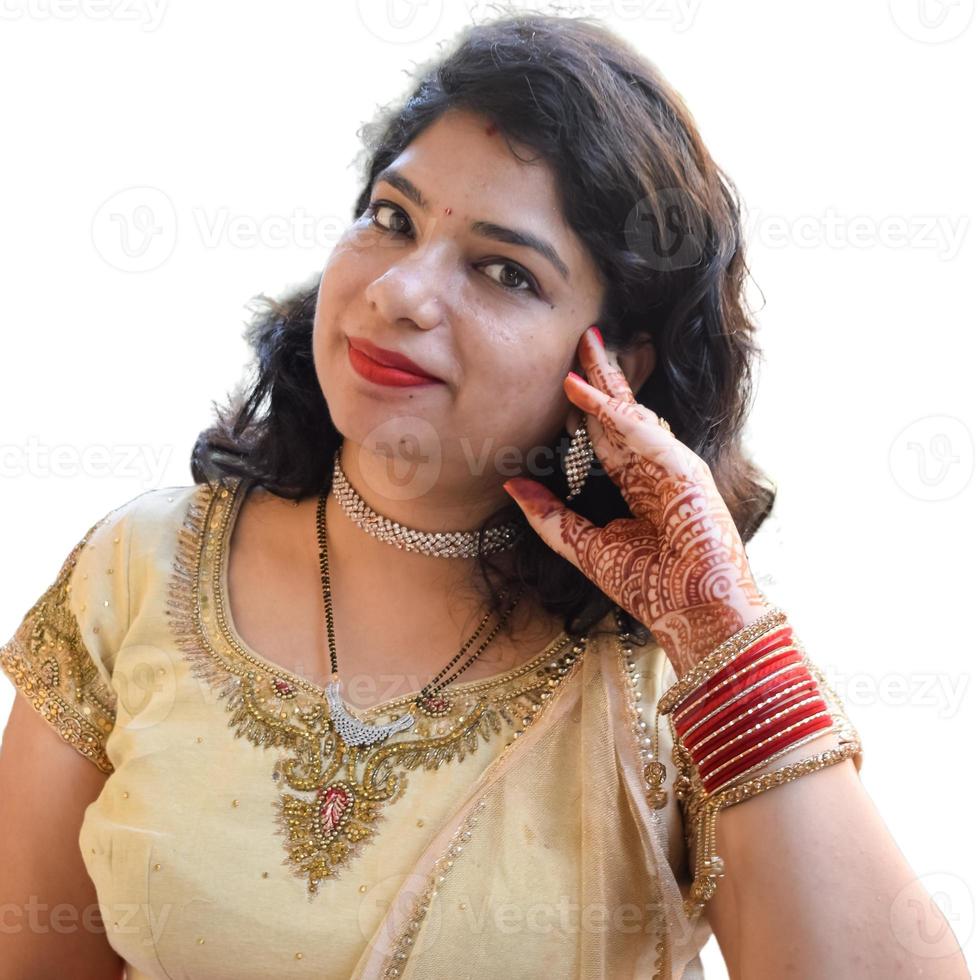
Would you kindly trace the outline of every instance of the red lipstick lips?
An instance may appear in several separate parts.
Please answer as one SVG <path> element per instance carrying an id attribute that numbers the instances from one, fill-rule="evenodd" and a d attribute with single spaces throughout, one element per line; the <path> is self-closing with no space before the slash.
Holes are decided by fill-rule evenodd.
<path id="1" fill-rule="evenodd" d="M 392 386 L 411 386 L 443 383 L 440 379 L 427 373 L 421 366 L 402 354 L 379 347 L 364 339 L 348 337 L 349 348 L 348 353 L 351 365 L 358 374 L 375 383 Z"/>

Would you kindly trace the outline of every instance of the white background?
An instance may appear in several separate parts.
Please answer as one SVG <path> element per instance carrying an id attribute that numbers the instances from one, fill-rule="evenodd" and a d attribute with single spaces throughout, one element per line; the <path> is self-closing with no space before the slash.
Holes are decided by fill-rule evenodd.
<path id="1" fill-rule="evenodd" d="M 751 425 L 751 446 L 780 486 L 781 571 L 776 592 L 810 651 L 835 683 L 865 743 L 864 782 L 906 856 L 952 924 L 975 966 L 978 865 L 975 828 L 977 599 L 976 359 L 977 175 L 975 104 L 980 28 L 972 0 L 810 4 L 636 1 L 571 7 L 600 17 L 656 63 L 688 103 L 712 154 L 744 195 L 755 308 L 767 355 Z M 188 453 L 211 408 L 239 378 L 248 356 L 241 334 L 249 298 L 304 280 L 322 267 L 359 190 L 357 127 L 408 85 L 407 71 L 468 20 L 462 2 L 297 3 L 3 0 L 0 33 L 5 143 L 2 184 L 3 384 L 0 388 L 0 541 L 0 639 L 5 640 L 54 576 L 68 550 L 97 517 L 148 488 L 190 484 Z M 705 957 L 708 978 L 727 975 L 714 942 Z M 5 718 L 14 693 L 6 677 L 0 684 L 0 719 Z"/>

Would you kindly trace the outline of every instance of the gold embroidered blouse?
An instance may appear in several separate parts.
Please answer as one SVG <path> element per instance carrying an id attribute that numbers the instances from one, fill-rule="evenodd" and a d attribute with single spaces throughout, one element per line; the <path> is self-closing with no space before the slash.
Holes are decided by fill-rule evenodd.
<path id="1" fill-rule="evenodd" d="M 108 775 L 102 792 L 85 812 L 78 843 L 97 892 L 108 940 L 126 961 L 129 980 L 173 978 L 364 977 L 700 977 L 699 951 L 711 932 L 704 918 L 688 923 L 678 911 L 690 881 L 666 721 L 659 719 L 659 757 L 668 769 L 666 800 L 657 805 L 648 787 L 655 702 L 675 677 L 661 647 L 620 644 L 613 613 L 587 638 L 559 636 L 522 666 L 494 677 L 450 685 L 445 709 L 376 746 L 351 750 L 335 737 L 321 688 L 250 650 L 234 629 L 227 596 L 227 550 L 245 484 L 229 481 L 148 491 L 109 513 L 86 532 L 0 654 L 0 667 L 60 735 Z M 356 715 L 375 724 L 396 719 L 412 700 L 403 696 Z"/>

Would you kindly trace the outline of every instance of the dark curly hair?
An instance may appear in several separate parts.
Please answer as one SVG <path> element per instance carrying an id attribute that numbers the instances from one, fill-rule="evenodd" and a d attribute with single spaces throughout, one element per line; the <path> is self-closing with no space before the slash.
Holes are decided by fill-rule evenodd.
<path id="1" fill-rule="evenodd" d="M 657 354 L 654 369 L 635 398 L 671 422 L 673 434 L 706 461 L 744 542 L 750 539 L 772 508 L 776 489 L 742 447 L 743 428 L 753 395 L 752 368 L 760 352 L 743 296 L 746 270 L 738 194 L 704 147 L 687 107 L 652 65 L 594 18 L 511 13 L 464 29 L 450 48 L 416 70 L 409 94 L 361 128 L 364 187 L 352 211 L 355 219 L 367 208 L 375 176 L 448 109 L 470 110 L 495 123 L 515 154 L 530 147 L 562 177 L 557 184 L 566 223 L 582 241 L 603 277 L 603 303 L 599 324 L 609 349 L 623 352 L 651 342 Z M 245 335 L 255 354 L 255 376 L 239 385 L 222 409 L 215 405 L 215 423 L 199 435 L 192 452 L 191 469 L 196 484 L 229 475 L 250 478 L 279 496 L 295 500 L 315 496 L 331 483 L 333 452 L 342 444 L 314 370 L 311 341 L 319 275 L 276 300 L 260 294 Z M 616 604 L 528 528 L 509 573 L 485 555 L 473 565 L 486 602 L 499 613 L 506 604 L 496 592 L 521 585 L 574 636 L 590 631 Z M 595 461 L 574 509 L 599 526 L 631 513 L 617 488 Z M 486 519 L 481 531 L 503 520 L 525 520 L 519 506 L 511 502 Z M 568 492 L 560 466 L 540 480 L 560 497 Z M 650 632 L 624 612 L 637 642 L 646 642 Z M 567 452 L 568 436 L 563 430 L 553 460 Z"/>

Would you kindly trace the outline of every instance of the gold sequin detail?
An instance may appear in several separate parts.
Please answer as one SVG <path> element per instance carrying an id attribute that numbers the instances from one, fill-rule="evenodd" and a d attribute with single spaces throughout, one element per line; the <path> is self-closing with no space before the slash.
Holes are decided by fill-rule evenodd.
<path id="1" fill-rule="evenodd" d="M 206 681 L 226 704 L 229 728 L 256 746 L 284 748 L 288 752 L 276 761 L 272 777 L 283 789 L 276 803 L 276 821 L 293 874 L 306 880 L 311 901 L 323 879 L 336 878 L 376 835 L 385 809 L 401 798 L 407 789 L 407 770 L 430 769 L 461 760 L 510 726 L 515 740 L 531 723 L 586 648 L 563 633 L 541 653 L 511 671 L 485 680 L 452 685 L 445 692 L 455 698 L 454 714 L 433 731 L 419 721 L 416 728 L 374 747 L 349 747 L 335 734 L 323 690 L 305 679 L 256 656 L 239 642 L 227 619 L 222 577 L 229 547 L 231 521 L 241 501 L 242 480 L 231 480 L 229 486 L 201 484 L 192 496 L 178 538 L 166 612 L 176 641 L 195 676 Z M 371 722 L 413 703 L 414 694 L 383 703 L 364 713 Z"/>
<path id="2" fill-rule="evenodd" d="M 84 644 L 79 625 L 69 605 L 70 578 L 80 553 L 95 530 L 113 515 L 108 514 L 93 525 L 66 557 L 56 579 L 25 615 L 14 637 L 0 649 L 0 666 L 37 711 L 52 725 L 63 739 L 92 761 L 103 772 L 112 773 L 114 768 L 105 751 L 105 738 L 114 726 L 116 714 L 116 695 L 102 677 Z"/>

